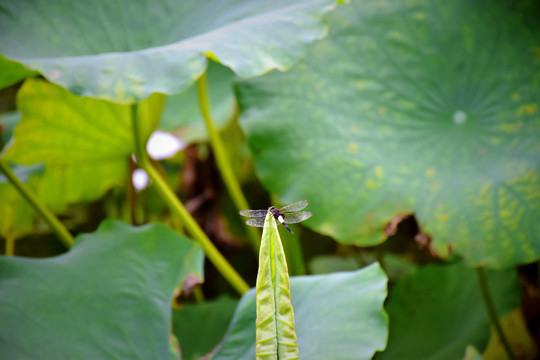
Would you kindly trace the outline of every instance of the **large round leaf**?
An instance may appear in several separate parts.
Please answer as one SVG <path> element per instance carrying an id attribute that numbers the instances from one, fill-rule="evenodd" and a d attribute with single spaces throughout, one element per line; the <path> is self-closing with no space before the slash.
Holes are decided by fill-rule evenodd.
<path id="1" fill-rule="evenodd" d="M 386 291 L 387 278 L 377 263 L 358 271 L 311 276 L 295 277 L 290 279 L 292 304 L 294 309 L 295 323 L 300 359 L 321 360 L 333 359 L 348 360 L 371 359 L 376 351 L 384 349 L 387 339 L 387 317 L 383 307 Z M 242 297 L 222 347 L 213 359 L 218 360 L 255 359 L 255 329 L 256 317 L 255 290 L 252 289 Z"/>
<path id="2" fill-rule="evenodd" d="M 131 358 L 154 359 L 179 358 L 171 355 L 169 333 L 171 325 L 171 300 L 175 286 L 183 280 L 180 273 L 192 272 L 201 277 L 203 253 L 197 244 L 165 227 L 157 224 L 136 228 L 110 221 L 101 225 L 97 232 L 78 237 L 72 249 L 64 255 L 46 259 L 33 259 L 10 257 L 0 257 L 0 316 L 2 320 L 0 327 L 0 352 L 5 359 L 126 359 Z M 183 261 L 193 264 L 191 260 L 195 251 L 199 259 L 198 265 L 190 267 L 189 272 L 183 267 Z"/>
<path id="3" fill-rule="evenodd" d="M 5 158 L 18 164 L 27 165 L 45 162 L 46 168 L 43 178 L 39 185 L 38 194 L 44 202 L 55 209 L 60 211 L 68 204 L 81 201 L 91 201 L 103 195 L 105 191 L 122 181 L 128 173 L 128 161 L 133 151 L 134 144 L 131 131 L 131 114 L 129 105 L 114 104 L 103 100 L 77 97 L 60 87 L 37 78 L 33 78 L 26 80 L 18 94 L 17 101 L 22 117 L 14 132 L 14 141 L 4 154 Z M 159 106 L 163 100 L 163 95 L 155 94 L 139 105 L 139 113 L 143 126 L 143 135 L 146 139 L 156 126 L 159 118 Z"/>
<path id="4" fill-rule="evenodd" d="M 255 76 L 273 69 L 287 69 L 304 53 L 306 44 L 325 35 L 327 30 L 323 15 L 335 7 L 336 0 L 303 0 L 292 3 L 286 0 L 266 1 L 238 0 L 230 1 L 214 0 L 202 2 L 194 0 L 183 1 L 119 0 L 68 1 L 26 0 L 17 1 L 0 0 L 0 51 L 6 58 L 20 62 L 30 69 L 39 71 L 50 80 L 79 95 L 103 98 L 118 102 L 131 103 L 145 98 L 154 92 L 174 94 L 188 87 L 206 68 L 206 56 L 218 60 L 241 76 Z"/>
<path id="5" fill-rule="evenodd" d="M 537 2 L 441 1 L 381 1 L 371 0 L 340 7 L 331 17 L 329 38 L 314 45 L 303 62 L 284 74 L 275 73 L 242 83 L 238 91 L 244 112 L 242 123 L 255 159 L 257 171 L 266 187 L 286 202 L 307 198 L 314 216 L 306 224 L 345 243 L 373 245 L 384 240 L 383 228 L 395 215 L 414 212 L 423 229 L 434 237 L 434 248 L 444 256 L 451 248 L 466 256 L 469 263 L 503 266 L 532 261 L 540 257 L 540 176 L 540 127 L 538 107 L 540 75 L 540 31 L 536 16 L 539 7 Z"/>
<path id="6" fill-rule="evenodd" d="M 484 300 L 481 294 L 478 278 L 474 270 L 459 264 L 449 266 L 431 265 L 400 281 L 390 291 L 387 307 L 390 319 L 390 334 L 387 349 L 376 357 L 378 360 L 387 359 L 461 359 L 465 353 L 467 345 L 471 344 L 482 350 L 486 347 L 490 334 L 490 321 Z M 519 278 L 515 270 L 487 271 L 488 285 L 497 310 L 501 316 L 518 307 L 521 299 Z"/>

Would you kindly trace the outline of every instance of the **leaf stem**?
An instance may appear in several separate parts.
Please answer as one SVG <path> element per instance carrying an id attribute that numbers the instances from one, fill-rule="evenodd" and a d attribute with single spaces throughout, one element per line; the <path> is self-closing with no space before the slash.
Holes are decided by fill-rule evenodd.
<path id="1" fill-rule="evenodd" d="M 513 360 L 516 359 L 512 351 L 508 341 L 502 329 L 497 313 L 488 285 L 484 269 L 481 267 L 477 267 L 476 270 L 478 277 L 482 295 L 490 317 L 492 324 L 493 324 L 507 354 L 509 359 Z"/>
<path id="2" fill-rule="evenodd" d="M 15 238 L 10 234 L 6 236 L 5 243 L 5 255 L 8 256 L 14 256 L 15 254 Z"/>
<path id="3" fill-rule="evenodd" d="M 249 286 L 227 261 L 202 230 L 177 197 L 155 168 L 147 158 L 141 138 L 137 112 L 137 105 L 132 105 L 132 123 L 135 146 L 135 153 L 139 167 L 146 171 L 162 198 L 172 211 L 176 215 L 182 220 L 188 232 L 199 244 L 209 259 L 217 269 L 241 295 L 249 290 Z"/>
<path id="4" fill-rule="evenodd" d="M 15 188 L 42 217 L 48 223 L 52 230 L 63 244 L 68 248 L 70 248 L 74 241 L 73 237 L 65 227 L 37 196 L 30 190 L 28 186 L 18 179 L 4 159 L 0 158 L 0 170 Z"/>
<path id="5" fill-rule="evenodd" d="M 210 144 L 215 155 L 216 163 L 225 184 L 234 204 L 238 211 L 245 209 L 249 209 L 248 203 L 243 193 L 232 168 L 227 151 L 212 119 L 207 85 L 207 76 L 205 71 L 197 80 L 197 91 L 200 110 L 205 123 L 206 128 L 209 138 Z M 254 248 L 258 251 L 260 244 L 260 235 L 256 228 L 248 227 L 248 233 Z"/>

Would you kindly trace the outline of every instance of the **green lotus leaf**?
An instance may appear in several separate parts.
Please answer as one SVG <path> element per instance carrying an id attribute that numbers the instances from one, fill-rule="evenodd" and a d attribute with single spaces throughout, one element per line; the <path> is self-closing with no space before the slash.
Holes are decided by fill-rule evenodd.
<path id="1" fill-rule="evenodd" d="M 538 2 L 442 1 L 417 0 L 405 1 L 353 1 L 350 6 L 342 6 L 330 15 L 330 37 L 313 45 L 303 61 L 286 73 L 273 73 L 260 78 L 242 81 L 238 89 L 239 102 L 243 112 L 241 122 L 254 157 L 257 172 L 265 187 L 286 203 L 299 198 L 309 199 L 314 216 L 305 224 L 346 244 L 370 246 L 385 240 L 383 229 L 397 215 L 414 213 L 423 231 L 431 235 L 434 249 L 443 257 L 453 250 L 463 256 L 469 264 L 503 267 L 534 261 L 540 257 L 540 144 L 540 126 L 538 107 L 540 95 L 540 30 L 537 25 Z"/>
<path id="2" fill-rule="evenodd" d="M 174 94 L 183 91 L 206 69 L 207 56 L 220 62 L 242 77 L 256 76 L 273 69 L 286 70 L 303 55 L 307 44 L 326 35 L 327 29 L 324 14 L 336 7 L 336 0 L 303 0 L 292 3 L 284 0 L 268 1 L 235 0 L 226 2 L 214 0 L 203 3 L 193 0 L 179 2 L 171 0 L 157 3 L 149 0 L 115 1 L 101 0 L 91 1 L 59 2 L 24 0 L 20 1 L 2 0 L 0 4 L 0 52 L 8 59 L 22 63 L 29 69 L 38 71 L 51 81 L 78 95 L 96 97 L 123 103 L 137 102 L 156 92 Z"/>
<path id="3" fill-rule="evenodd" d="M 12 136 L 14 129 L 19 122 L 21 116 L 19 111 L 8 111 L 10 112 L 0 113 L 0 147 L 7 146 L 7 145 Z M 0 157 L 2 153 L 0 150 Z"/>
<path id="4" fill-rule="evenodd" d="M 13 186 L 4 175 L 0 173 L 0 200 L 0 234 L 7 239 L 16 239 L 23 235 L 30 233 L 34 230 L 34 222 L 35 212 L 31 205 L 20 194 Z M 26 183 L 30 186 L 35 187 L 38 181 L 37 177 L 43 172 L 43 164 L 29 166 L 16 166 L 12 168 L 13 173 L 24 183 Z"/>
<path id="5" fill-rule="evenodd" d="M 0 90 L 3 89 L 24 79 L 31 76 L 37 75 L 37 72 L 28 70 L 21 64 L 7 59 L 0 54 L 0 68 L 3 71 L 0 71 Z"/>
<path id="6" fill-rule="evenodd" d="M 188 143 L 207 140 L 207 136 L 206 129 L 199 105 L 196 85 L 192 85 L 189 89 L 180 94 L 167 97 L 160 122 L 159 127 L 162 131 L 172 132 L 185 142 Z M 207 72 L 209 87 L 209 101 L 211 106 L 212 120 L 218 128 L 225 126 L 233 117 L 237 111 L 237 107 L 233 92 L 233 81 L 235 78 L 234 73 L 226 67 L 211 61 L 208 65 Z"/>
<path id="7" fill-rule="evenodd" d="M 202 263 L 203 253 L 198 245 L 163 225 L 155 224 L 134 228 L 118 222 L 105 221 L 95 233 L 78 236 L 72 249 L 66 254 L 52 258 L 38 259 L 11 257 L 0 257 L 0 315 L 2 322 L 0 329 L 0 352 L 3 357 L 11 359 L 121 359 L 133 358 L 156 359 L 178 359 L 178 354 L 170 350 L 171 302 L 175 286 L 184 280 L 181 275 L 184 258 L 196 250 Z"/>
<path id="8" fill-rule="evenodd" d="M 346 359 L 354 360 L 371 359 L 376 351 L 384 349 L 387 341 L 387 316 L 383 308 L 383 303 L 386 296 L 386 276 L 378 264 L 374 264 L 354 272 L 346 272 L 322 275 L 294 277 L 290 279 L 292 304 L 294 309 L 296 332 L 300 357 L 311 360 Z M 256 294 L 254 288 L 242 297 L 232 321 L 222 347 L 213 359 L 218 360 L 255 359 L 255 350 Z"/>
<path id="9" fill-rule="evenodd" d="M 239 300 L 224 296 L 214 300 L 196 304 L 182 304 L 181 309 L 173 309 L 173 331 L 178 340 L 181 350 L 183 360 L 197 360 L 213 351 L 220 342 L 225 334 L 232 318 Z"/>
<path id="10" fill-rule="evenodd" d="M 390 332 L 387 349 L 376 356 L 376 360 L 391 359 L 462 359 L 469 344 L 478 349 L 484 349 L 488 343 L 491 325 L 486 306 L 481 294 L 476 270 L 457 263 L 457 265 L 430 265 L 399 281 L 391 289 L 386 306 L 390 319 Z M 499 315 L 503 315 L 518 307 L 521 299 L 519 278 L 515 270 L 494 270 L 485 272 L 489 289 Z"/>
<path id="11" fill-rule="evenodd" d="M 45 172 L 37 190 L 39 197 L 55 210 L 60 211 L 68 204 L 81 201 L 90 201 L 100 197 L 111 187 L 121 183 L 128 173 L 128 160 L 133 152 L 130 107 L 96 99 L 78 97 L 60 87 L 37 78 L 32 78 L 25 81 L 18 94 L 18 104 L 22 117 L 14 132 L 14 141 L 4 154 L 6 159 L 17 164 L 28 165 L 44 162 L 46 167 Z M 156 94 L 139 104 L 139 112 L 143 125 L 143 137 L 148 138 L 157 125 L 163 96 Z"/>

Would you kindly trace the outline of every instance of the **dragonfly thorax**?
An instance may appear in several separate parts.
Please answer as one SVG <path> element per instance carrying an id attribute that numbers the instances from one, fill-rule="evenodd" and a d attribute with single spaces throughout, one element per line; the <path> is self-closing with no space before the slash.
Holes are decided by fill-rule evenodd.
<path id="1" fill-rule="evenodd" d="M 282 215 L 281 213 L 276 207 L 272 206 L 268 208 L 268 212 L 269 210 L 277 220 L 278 218 L 278 217 Z"/>

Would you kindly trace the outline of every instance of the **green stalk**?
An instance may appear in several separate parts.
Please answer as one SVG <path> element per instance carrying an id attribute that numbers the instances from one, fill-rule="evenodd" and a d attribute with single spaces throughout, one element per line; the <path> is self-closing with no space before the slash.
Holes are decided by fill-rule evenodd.
<path id="1" fill-rule="evenodd" d="M 502 329 L 491 295 L 487 282 L 486 276 L 483 268 L 477 267 L 476 269 L 483 298 L 487 308 L 491 321 L 494 326 L 506 352 L 509 359 L 513 360 L 516 359 L 512 351 L 508 341 Z"/>
<path id="2" fill-rule="evenodd" d="M 5 242 L 5 255 L 8 256 L 14 256 L 15 254 L 15 239 L 12 235 L 8 234 L 6 237 Z"/>
<path id="3" fill-rule="evenodd" d="M 43 218 L 49 225 L 54 233 L 67 248 L 71 247 L 74 241 L 72 236 L 61 222 L 56 217 L 27 186 L 27 185 L 20 181 L 7 164 L 4 159 L 0 158 L 0 172 L 2 172 L 14 187 Z"/>
<path id="4" fill-rule="evenodd" d="M 200 110 L 203 117 L 211 146 L 216 158 L 216 163 L 225 184 L 234 204 L 238 211 L 250 208 L 238 182 L 231 165 L 228 154 L 212 119 L 210 108 L 209 97 L 208 93 L 206 72 L 201 75 L 197 81 L 197 90 Z M 254 248 L 258 251 L 260 244 L 260 234 L 254 227 L 248 227 L 248 233 Z"/>
<path id="5" fill-rule="evenodd" d="M 227 261 L 202 230 L 161 176 L 148 159 L 141 139 L 138 120 L 137 109 L 137 105 L 132 105 L 132 123 L 135 146 L 135 153 L 139 167 L 146 171 L 153 184 L 157 189 L 162 198 L 172 211 L 176 215 L 181 219 L 186 229 L 193 238 L 199 243 L 206 255 L 218 270 L 241 295 L 249 290 L 249 286 Z"/>

